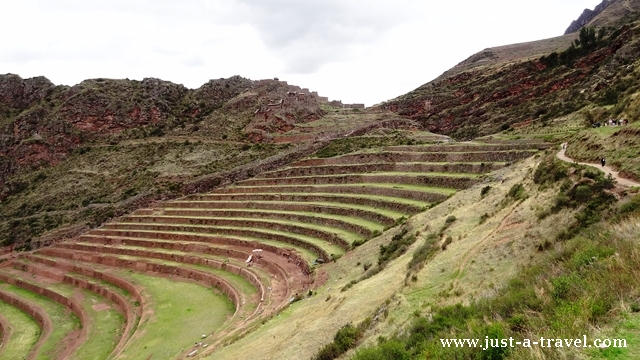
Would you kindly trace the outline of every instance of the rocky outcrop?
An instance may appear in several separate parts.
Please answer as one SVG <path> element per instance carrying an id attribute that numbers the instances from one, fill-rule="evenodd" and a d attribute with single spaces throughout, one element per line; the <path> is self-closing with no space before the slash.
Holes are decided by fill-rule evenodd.
<path id="1" fill-rule="evenodd" d="M 612 31 L 600 41 L 597 47 L 587 50 L 578 48 L 576 57 L 563 64 L 550 64 L 540 57 L 531 57 L 493 66 L 481 67 L 437 79 L 395 99 L 385 102 L 381 106 L 398 114 L 413 119 L 431 132 L 448 135 L 458 139 L 465 140 L 498 132 L 524 122 L 543 121 L 563 116 L 574 112 L 589 104 L 601 104 L 607 101 L 607 90 L 621 89 L 626 65 L 631 63 L 631 54 L 637 55 L 635 43 L 640 40 L 640 33 L 629 25 L 622 25 L 617 31 Z M 592 84 L 599 80 L 603 85 Z M 624 54 L 624 59 L 616 60 Z M 600 79 L 607 79 L 606 84 Z"/>
<path id="2" fill-rule="evenodd" d="M 573 21 L 567 29 L 564 34 L 568 34 L 573 33 L 578 31 L 606 9 L 609 6 L 618 0 L 602 0 L 602 2 L 593 9 L 595 10 L 585 9 L 578 19 Z"/>
<path id="3" fill-rule="evenodd" d="M 212 131 L 220 139 L 226 139 L 221 129 L 227 128 L 230 121 L 238 122 L 236 128 L 245 126 L 253 117 L 256 108 L 268 103 L 275 97 L 286 96 L 287 90 L 299 88 L 282 81 L 268 80 L 254 81 L 237 76 L 226 79 L 211 80 L 197 89 L 188 89 L 182 85 L 154 78 L 146 78 L 141 81 L 125 79 L 90 79 L 73 86 L 56 86 L 44 77 L 25 79 L 13 74 L 0 75 L 0 200 L 11 195 L 15 184 L 8 183 L 9 177 L 23 168 L 37 168 L 43 165 L 55 165 L 65 160 L 73 150 L 87 143 L 106 143 L 135 138 L 171 134 L 192 124 L 188 136 L 210 136 Z M 317 98 L 309 95 L 301 106 L 288 107 L 286 114 L 295 114 L 282 119 L 293 123 L 318 118 L 320 114 Z"/>

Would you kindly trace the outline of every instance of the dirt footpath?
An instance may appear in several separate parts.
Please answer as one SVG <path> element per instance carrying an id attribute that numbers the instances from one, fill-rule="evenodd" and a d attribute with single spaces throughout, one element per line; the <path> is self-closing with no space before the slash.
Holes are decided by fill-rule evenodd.
<path id="1" fill-rule="evenodd" d="M 610 174 L 620 185 L 632 187 L 640 187 L 640 183 L 621 177 L 618 172 L 614 170 L 609 166 L 604 166 L 604 167 L 599 164 L 585 163 L 578 163 L 578 164 L 591 166 L 596 168 L 604 172 L 608 175 Z M 577 162 L 570 158 L 565 155 L 566 147 L 566 142 L 561 150 L 557 153 L 557 157 L 562 160 L 568 162 L 573 163 Z"/>

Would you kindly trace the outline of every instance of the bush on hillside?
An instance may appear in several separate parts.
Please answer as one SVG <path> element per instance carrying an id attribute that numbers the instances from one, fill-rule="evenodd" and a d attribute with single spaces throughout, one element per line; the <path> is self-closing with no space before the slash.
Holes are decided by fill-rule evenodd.
<path id="1" fill-rule="evenodd" d="M 524 200 L 528 197 L 527 193 L 522 184 L 519 183 L 512 186 L 506 196 L 506 197 L 517 201 Z"/>

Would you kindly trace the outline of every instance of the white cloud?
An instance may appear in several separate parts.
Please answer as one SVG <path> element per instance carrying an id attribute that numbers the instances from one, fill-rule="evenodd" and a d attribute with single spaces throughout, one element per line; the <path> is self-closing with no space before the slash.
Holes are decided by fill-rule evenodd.
<path id="1" fill-rule="evenodd" d="M 278 77 L 291 83 L 317 90 L 323 95 L 349 102 L 364 102 L 368 105 L 400 95 L 432 79 L 474 53 L 488 47 L 533 40 L 561 35 L 572 20 L 578 17 L 584 8 L 593 8 L 599 0 L 559 0 L 515 1 L 500 0 L 443 2 L 407 0 L 391 1 L 213 0 L 135 0 L 86 1 L 74 0 L 30 0 L 18 1 L 0 0 L 3 17 L 0 27 L 2 38 L 0 56 L 0 73 L 13 72 L 25 77 L 44 75 L 56 83 L 72 85 L 87 78 L 104 77 L 141 79 L 145 77 L 157 77 L 196 88 L 210 79 L 238 75 L 254 79 Z"/>

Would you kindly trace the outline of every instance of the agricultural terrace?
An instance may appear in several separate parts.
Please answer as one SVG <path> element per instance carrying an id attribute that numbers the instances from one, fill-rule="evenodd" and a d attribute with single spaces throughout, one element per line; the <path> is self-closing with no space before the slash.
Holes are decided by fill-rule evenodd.
<path id="1" fill-rule="evenodd" d="M 0 303 L 3 346 L 0 355 L 12 357 L 85 359 L 88 353 L 97 359 L 177 358 L 207 354 L 239 338 L 277 314 L 289 304 L 302 298 L 328 280 L 321 264 L 336 260 L 349 251 L 449 197 L 458 191 L 481 183 L 486 174 L 532 155 L 548 145 L 535 141 L 513 143 L 498 142 L 383 146 L 347 152 L 321 150 L 314 156 L 207 193 L 191 195 L 138 210 L 73 239 L 5 261 L 0 268 Z"/>

